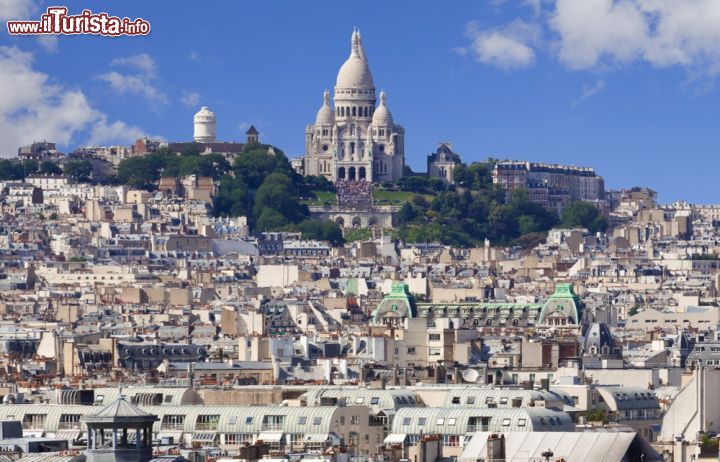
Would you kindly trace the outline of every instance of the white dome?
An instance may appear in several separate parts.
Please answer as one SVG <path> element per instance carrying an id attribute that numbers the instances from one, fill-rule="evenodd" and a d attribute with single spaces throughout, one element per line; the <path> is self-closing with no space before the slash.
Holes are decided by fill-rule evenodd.
<path id="1" fill-rule="evenodd" d="M 316 117 L 316 125 L 333 125 L 335 121 L 333 109 L 330 106 L 330 102 L 329 91 L 325 90 L 323 98 L 323 104 L 319 110 Z"/>
<path id="2" fill-rule="evenodd" d="M 336 87 L 349 88 L 355 88 L 360 87 L 369 88 L 373 88 L 373 80 L 361 42 L 360 32 L 354 31 L 352 35 L 352 44 L 351 53 L 349 57 L 341 67 L 338 73 L 336 83 Z"/>
<path id="3" fill-rule="evenodd" d="M 197 119 L 206 119 L 204 120 L 211 119 L 215 120 L 215 114 L 211 111 L 210 111 L 208 107 L 203 106 L 195 115 L 194 118 Z"/>
<path id="4" fill-rule="evenodd" d="M 386 96 L 384 91 L 381 91 L 380 96 L 381 103 L 376 109 L 373 115 L 372 124 L 376 126 L 393 126 L 393 118 L 391 113 L 387 107 L 386 102 Z"/>

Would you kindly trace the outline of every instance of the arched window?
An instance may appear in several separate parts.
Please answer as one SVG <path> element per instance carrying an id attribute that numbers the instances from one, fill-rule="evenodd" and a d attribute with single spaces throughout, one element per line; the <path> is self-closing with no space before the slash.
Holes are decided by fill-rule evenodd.
<path id="1" fill-rule="evenodd" d="M 352 108 L 352 115 L 353 117 L 357 115 L 357 109 L 354 105 Z"/>
<path id="2" fill-rule="evenodd" d="M 354 135 L 355 133 L 355 126 L 353 123 L 350 127 L 350 135 Z"/>
<path id="3" fill-rule="evenodd" d="M 366 177 L 366 171 L 365 167 L 360 167 L 358 173 L 359 178 L 360 180 L 364 180 Z"/>
<path id="4" fill-rule="evenodd" d="M 364 117 L 368 117 L 368 107 L 364 107 Z"/>
<path id="5" fill-rule="evenodd" d="M 355 153 L 355 144 L 356 143 L 352 142 L 350 144 L 350 153 L 351 155 Z"/>
<path id="6" fill-rule="evenodd" d="M 340 116 L 344 117 L 344 107 L 341 107 L 339 108 L 340 112 Z"/>
<path id="7" fill-rule="evenodd" d="M 338 178 L 340 179 L 344 179 L 345 177 L 345 169 L 344 167 L 340 167 L 338 171 Z"/>

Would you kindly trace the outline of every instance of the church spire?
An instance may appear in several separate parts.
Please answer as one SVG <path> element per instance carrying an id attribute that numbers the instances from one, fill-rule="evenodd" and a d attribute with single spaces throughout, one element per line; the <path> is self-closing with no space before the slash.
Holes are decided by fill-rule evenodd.
<path id="1" fill-rule="evenodd" d="M 353 28 L 353 31 L 351 39 L 351 53 L 354 54 L 360 55 L 359 49 L 360 47 L 360 37 L 357 28 Z"/>

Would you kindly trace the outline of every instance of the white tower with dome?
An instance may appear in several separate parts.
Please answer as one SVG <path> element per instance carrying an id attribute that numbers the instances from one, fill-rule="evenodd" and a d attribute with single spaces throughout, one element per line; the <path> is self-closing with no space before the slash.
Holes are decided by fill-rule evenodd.
<path id="1" fill-rule="evenodd" d="M 306 175 L 322 175 L 332 181 L 345 180 L 361 180 L 377 182 L 393 181 L 401 177 L 404 171 L 404 128 L 395 124 L 387 104 L 387 98 L 384 92 L 380 92 L 380 104 L 376 106 L 376 91 L 359 30 L 353 30 L 350 55 L 338 72 L 332 106 L 329 92 L 325 89 L 322 105 L 317 114 L 315 123 L 306 127 L 306 154 L 304 160 L 304 171 Z"/>
<path id="2" fill-rule="evenodd" d="M 212 143 L 216 141 L 216 118 L 214 113 L 204 106 L 194 115 L 194 141 L 200 143 Z"/>

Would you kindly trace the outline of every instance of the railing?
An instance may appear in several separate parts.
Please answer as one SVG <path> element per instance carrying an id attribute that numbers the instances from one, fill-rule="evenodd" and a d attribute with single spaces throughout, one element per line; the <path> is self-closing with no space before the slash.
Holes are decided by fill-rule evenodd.
<path id="1" fill-rule="evenodd" d="M 280 423 L 263 423 L 261 427 L 261 431 L 279 431 L 283 429 L 284 425 Z"/>
<path id="2" fill-rule="evenodd" d="M 184 424 L 182 423 L 162 423 L 161 426 L 161 430 L 183 430 L 184 428 Z"/>
<path id="3" fill-rule="evenodd" d="M 195 428 L 195 430 L 202 431 L 216 431 L 218 427 L 218 423 L 217 422 L 213 422 L 211 423 L 196 423 Z"/>
<path id="4" fill-rule="evenodd" d="M 467 428 L 467 433 L 481 431 L 485 432 L 489 431 L 489 425 L 468 425 Z"/>
<path id="5" fill-rule="evenodd" d="M 41 422 L 22 422 L 22 429 L 27 430 L 43 430 L 45 425 Z"/>
<path id="6" fill-rule="evenodd" d="M 81 423 L 79 422 L 59 422 L 58 427 L 59 430 L 80 430 L 81 428 Z"/>

